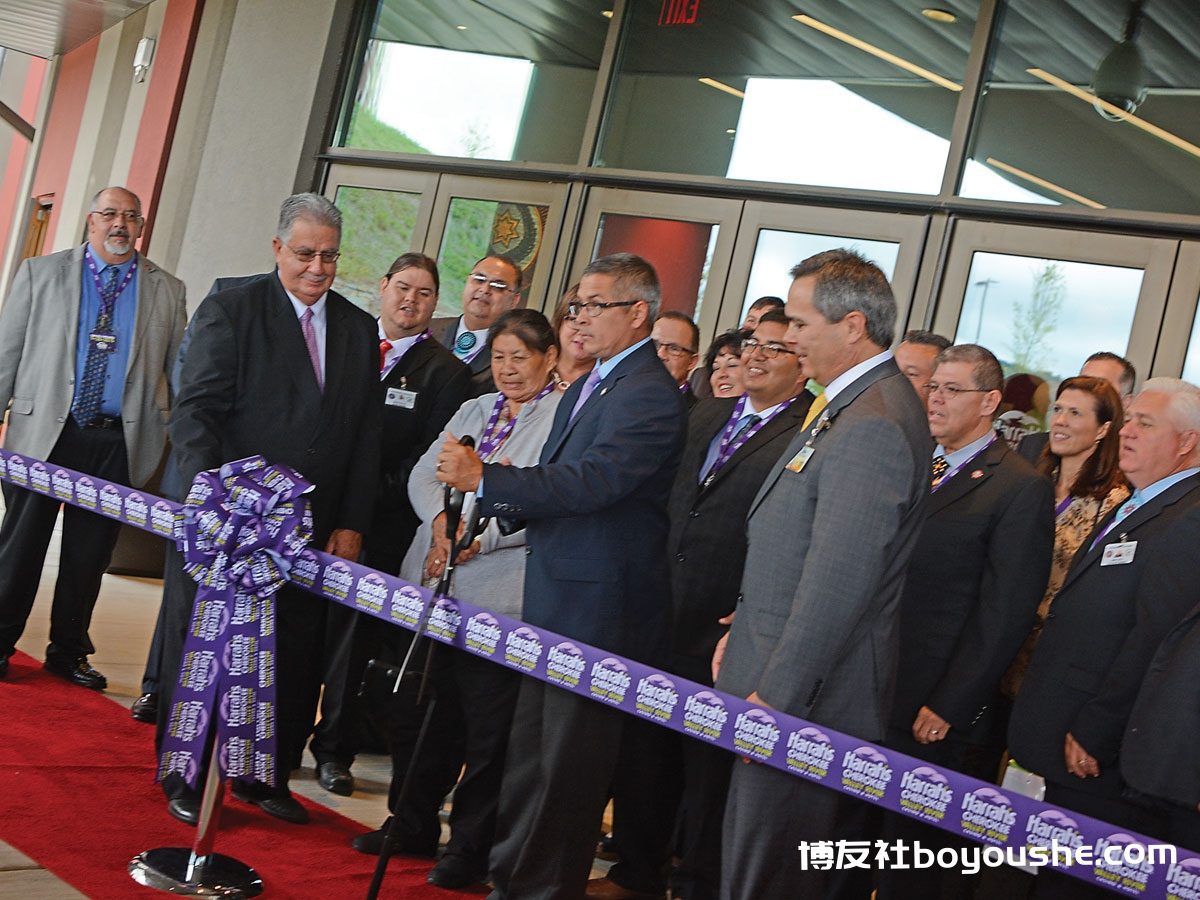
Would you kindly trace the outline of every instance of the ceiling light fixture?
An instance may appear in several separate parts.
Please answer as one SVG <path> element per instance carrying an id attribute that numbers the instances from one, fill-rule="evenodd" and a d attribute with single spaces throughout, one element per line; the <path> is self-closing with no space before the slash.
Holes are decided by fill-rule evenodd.
<path id="1" fill-rule="evenodd" d="M 961 85 L 905 59 L 804 14 L 792 16 L 794 20 L 841 41 L 951 91 L 961 92 Z"/>
<path id="2" fill-rule="evenodd" d="M 1100 98 L 1094 94 L 1042 69 L 1036 67 L 1025 70 L 1030 74 L 1067 93 L 1102 110 L 1115 119 L 1124 121 L 1200 159 L 1200 147 L 1142 118 Z"/>
<path id="3" fill-rule="evenodd" d="M 724 83 L 708 77 L 703 77 L 698 79 L 699 82 L 708 86 L 732 95 L 741 99 L 745 98 L 744 92 Z"/>
<path id="4" fill-rule="evenodd" d="M 613 18 L 614 12 L 613 10 L 605 10 L 601 12 L 602 17 L 603 16 L 610 19 Z"/>
<path id="5" fill-rule="evenodd" d="M 725 133 L 731 135 L 736 134 L 736 129 L 730 128 L 731 129 L 726 129 Z"/>
<path id="6" fill-rule="evenodd" d="M 941 8 L 923 8 L 921 11 L 922 15 L 936 22 L 943 24 L 951 24 L 957 22 L 957 16 L 951 11 Z"/>
<path id="7" fill-rule="evenodd" d="M 462 25 L 457 25 L 456 28 L 457 30 L 462 31 L 468 30 L 468 26 Z"/>
<path id="8" fill-rule="evenodd" d="M 1003 162 L 992 157 L 988 157 L 985 163 L 997 168 L 1086 206 L 1096 209 L 1106 209 L 1104 205 L 1024 170 Z"/>

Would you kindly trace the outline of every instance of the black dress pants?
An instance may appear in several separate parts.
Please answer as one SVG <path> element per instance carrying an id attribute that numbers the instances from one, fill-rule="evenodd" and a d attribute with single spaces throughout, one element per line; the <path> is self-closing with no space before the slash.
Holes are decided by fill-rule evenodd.
<path id="1" fill-rule="evenodd" d="M 58 575 L 54 590 L 47 657 L 69 662 L 95 652 L 88 633 L 103 574 L 109 565 L 120 527 L 117 521 L 4 482 L 3 488 L 6 510 L 0 530 L 0 656 L 10 656 L 25 627 L 36 596 L 48 546 L 61 504 L 63 508 L 62 540 Z M 129 471 L 122 428 L 81 428 L 69 417 L 47 462 L 123 484 L 128 483 Z"/>
<path id="2" fill-rule="evenodd" d="M 490 872 L 495 889 L 492 897 L 516 900 L 579 900 L 584 894 L 594 855 L 596 838 L 616 766 L 622 731 L 630 720 L 626 714 L 562 689 L 523 677 L 514 716 L 502 788 L 495 843 L 490 859 Z"/>

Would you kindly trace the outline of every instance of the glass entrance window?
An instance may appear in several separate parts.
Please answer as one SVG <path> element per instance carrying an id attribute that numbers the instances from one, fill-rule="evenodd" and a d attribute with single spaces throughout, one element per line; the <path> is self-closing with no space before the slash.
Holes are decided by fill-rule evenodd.
<path id="1" fill-rule="evenodd" d="M 463 287 L 475 263 L 485 256 L 498 255 L 508 256 L 521 267 L 523 274 L 523 289 L 516 305 L 524 305 L 540 256 L 549 206 L 455 197 L 450 202 L 448 215 L 438 255 L 438 263 L 441 285 L 437 316 L 461 316 Z"/>
<path id="2" fill-rule="evenodd" d="M 1006 0 L 998 41 L 986 79 L 960 193 L 967 197 L 1101 208 L 1117 207 L 1194 215 L 1200 207 L 1200 68 L 1196 64 L 1200 35 L 1200 12 L 1195 2 L 1157 2 L 1048 3 L 1043 0 Z"/>
<path id="3" fill-rule="evenodd" d="M 854 250 L 879 266 L 890 282 L 894 276 L 900 245 L 894 242 L 763 229 L 759 233 L 741 312 L 739 323 L 743 320 L 753 302 L 764 296 L 776 296 L 786 300 L 791 283 L 789 272 L 797 264 L 812 255 L 829 250 L 842 248 Z"/>
<path id="4" fill-rule="evenodd" d="M 698 320 L 719 230 L 716 224 L 610 213 L 601 215 L 593 253 L 593 259 L 619 252 L 630 252 L 642 257 L 653 265 L 659 276 L 662 295 L 661 311 L 678 311 Z"/>
<path id="5" fill-rule="evenodd" d="M 343 233 L 335 289 L 360 307 L 378 317 L 380 304 L 379 283 L 395 258 L 411 249 L 421 197 L 416 193 L 359 187 L 339 186 L 333 200 L 343 215 Z"/>
<path id="6" fill-rule="evenodd" d="M 800 9 L 785 0 L 703 0 L 694 4 L 639 2 L 630 5 L 614 91 L 605 114 L 598 166 L 861 189 L 935 194 L 940 190 L 978 4 L 962 0 L 940 21 L 898 3 L 816 3 Z"/>
<path id="7" fill-rule="evenodd" d="M 378 0 L 374 22 L 364 53 L 357 85 L 347 100 L 338 145 L 349 148 L 502 160 L 525 160 L 570 164 L 577 163 L 601 54 L 612 12 L 608 0 L 540 0 L 536 3 L 481 4 L 465 0 Z"/>
<path id="8" fill-rule="evenodd" d="M 1100 350 L 1125 354 L 1144 277 L 1143 269 L 1027 256 L 975 252 L 955 336 L 955 343 L 977 343 L 990 349 L 999 359 L 1006 377 L 1005 396 L 1001 407 L 1000 426 L 1011 442 L 1025 433 L 1045 429 L 1047 411 L 1059 381 L 1077 373 L 1088 356 Z"/>
<path id="9" fill-rule="evenodd" d="M 1182 378 L 1194 384 L 1200 384 L 1200 312 L 1195 316 L 1188 346 L 1187 353 L 1183 371 Z M 1197 308 L 1200 309 L 1200 298 L 1197 298 Z"/>

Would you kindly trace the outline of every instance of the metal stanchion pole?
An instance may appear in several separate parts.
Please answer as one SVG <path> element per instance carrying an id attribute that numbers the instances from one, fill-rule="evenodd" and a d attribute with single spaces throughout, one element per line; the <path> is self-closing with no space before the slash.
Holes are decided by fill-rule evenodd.
<path id="1" fill-rule="evenodd" d="M 198 821 L 196 838 L 192 848 L 176 847 L 158 848 L 142 852 L 129 863 L 128 870 L 133 880 L 145 886 L 182 896 L 225 898 L 232 900 L 254 897 L 262 893 L 263 883 L 255 870 L 234 858 L 213 852 L 225 789 L 219 770 L 217 743 L 214 739 Z"/>

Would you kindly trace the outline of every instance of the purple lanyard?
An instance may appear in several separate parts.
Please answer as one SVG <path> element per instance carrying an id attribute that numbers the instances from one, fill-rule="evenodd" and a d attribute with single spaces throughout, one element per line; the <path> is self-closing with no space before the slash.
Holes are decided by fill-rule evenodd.
<path id="1" fill-rule="evenodd" d="M 105 294 L 96 265 L 89 248 L 84 255 L 92 277 L 100 302 L 101 309 L 100 314 L 111 331 L 111 319 L 116 300 L 121 296 L 131 281 L 137 269 L 136 254 L 131 265 L 127 271 L 123 280 L 117 289 L 111 296 L 106 298 Z"/>
<path id="2" fill-rule="evenodd" d="M 1069 494 L 1055 506 L 1055 518 L 1061 515 L 1070 505 L 1075 498 Z"/>
<path id="3" fill-rule="evenodd" d="M 796 398 L 794 396 L 781 403 L 769 415 L 760 417 L 759 421 L 734 438 L 738 422 L 743 418 L 748 400 L 748 396 L 742 395 L 722 434 L 717 456 L 704 480 L 706 487 L 720 470 L 744 444 L 776 416 L 788 408 Z"/>
<path id="4" fill-rule="evenodd" d="M 967 459 L 946 472 L 936 485 L 931 487 L 931 493 L 937 491 L 962 469 L 971 463 L 986 450 L 992 445 L 996 438 L 995 432 L 991 432 L 989 441 L 982 447 Z"/>
<path id="5" fill-rule="evenodd" d="M 431 330 L 426 329 L 423 333 L 419 334 L 406 350 L 398 355 L 381 371 L 380 376 L 381 380 L 387 376 L 394 367 L 403 357 L 406 353 L 410 351 L 421 342 L 432 336 Z"/>
<path id="6" fill-rule="evenodd" d="M 490 417 L 484 430 L 478 449 L 478 454 L 481 459 L 487 459 L 504 444 L 511 434 L 518 416 L 511 417 L 500 427 L 499 418 L 508 398 L 501 392 L 497 398 Z M 549 394 L 556 387 L 553 379 L 533 398 L 524 405 L 527 408 Z"/>

